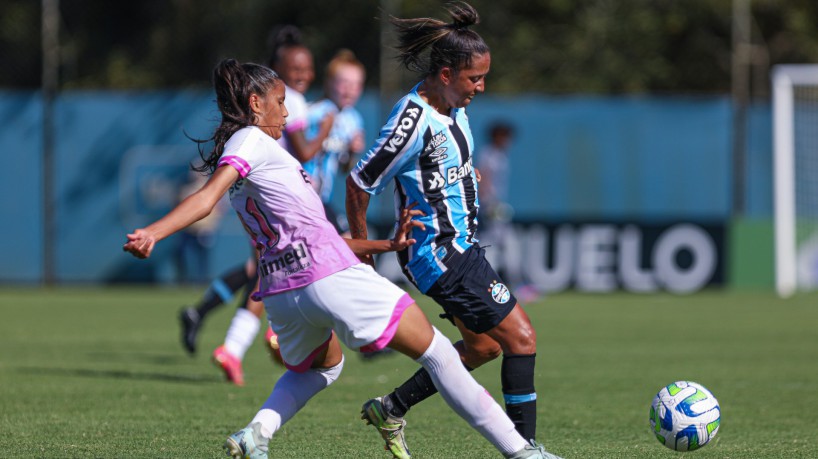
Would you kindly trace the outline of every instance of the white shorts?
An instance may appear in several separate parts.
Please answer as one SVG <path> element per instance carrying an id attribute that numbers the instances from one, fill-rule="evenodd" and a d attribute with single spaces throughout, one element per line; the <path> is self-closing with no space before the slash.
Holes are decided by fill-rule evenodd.
<path id="1" fill-rule="evenodd" d="M 408 294 L 372 269 L 369 265 L 361 263 L 328 276 L 304 287 L 283 292 L 263 298 L 264 305 L 273 331 L 277 334 L 282 358 L 289 369 L 302 372 L 310 368 L 314 359 L 328 345 L 333 329 L 341 341 L 351 349 L 370 351 L 383 349 L 392 339 L 404 310 L 415 302 Z"/>

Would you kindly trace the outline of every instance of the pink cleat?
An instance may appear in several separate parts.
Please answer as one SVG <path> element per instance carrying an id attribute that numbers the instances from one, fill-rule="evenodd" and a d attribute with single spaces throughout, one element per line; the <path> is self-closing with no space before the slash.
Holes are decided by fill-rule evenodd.
<path id="1" fill-rule="evenodd" d="M 241 360 L 228 352 L 223 344 L 215 349 L 212 356 L 214 363 L 220 366 L 224 372 L 227 379 L 231 382 L 238 386 L 244 386 L 244 381 Z"/>

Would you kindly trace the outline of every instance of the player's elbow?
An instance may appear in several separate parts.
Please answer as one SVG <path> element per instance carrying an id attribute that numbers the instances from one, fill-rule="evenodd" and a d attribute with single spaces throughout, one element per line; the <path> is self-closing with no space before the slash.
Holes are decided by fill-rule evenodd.
<path id="1" fill-rule="evenodd" d="M 352 199 L 356 199 L 363 193 L 365 193 L 356 182 L 352 175 L 353 174 L 348 174 L 346 179 L 346 183 L 347 201 L 350 201 Z"/>

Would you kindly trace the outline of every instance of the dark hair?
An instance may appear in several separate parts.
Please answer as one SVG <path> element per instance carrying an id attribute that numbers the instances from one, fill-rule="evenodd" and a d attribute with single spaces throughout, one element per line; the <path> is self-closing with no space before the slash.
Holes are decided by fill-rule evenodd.
<path id="1" fill-rule="evenodd" d="M 241 64 L 233 59 L 224 59 L 216 66 L 213 72 L 213 83 L 216 95 L 216 101 L 222 116 L 221 122 L 209 139 L 203 140 L 195 140 L 199 145 L 199 153 L 204 163 L 194 169 L 201 172 L 213 172 L 216 168 L 227 141 L 233 134 L 242 128 L 256 124 L 255 115 L 250 108 L 249 101 L 251 94 L 265 95 L 277 85 L 281 83 L 281 79 L 274 71 L 267 67 L 252 63 Z M 214 146 L 211 152 L 206 154 L 202 147 L 205 142 L 214 141 Z"/>
<path id="2" fill-rule="evenodd" d="M 395 48 L 399 51 L 398 59 L 410 70 L 422 73 L 425 76 L 436 74 L 442 67 L 449 67 L 457 71 L 471 64 L 473 55 L 489 53 L 489 47 L 479 35 L 468 27 L 479 22 L 478 12 L 466 2 L 448 3 L 446 9 L 452 19 L 452 23 L 430 18 L 401 19 L 390 16 L 390 21 L 398 30 L 399 45 Z M 429 48 L 428 56 L 424 51 Z"/>
<path id="3" fill-rule="evenodd" d="M 504 121 L 495 121 L 490 127 L 490 137 L 494 138 L 498 136 L 509 136 L 513 135 L 514 131 L 512 126 Z"/>
<path id="4" fill-rule="evenodd" d="M 274 68 L 278 64 L 282 57 L 282 51 L 290 48 L 299 47 L 307 48 L 303 42 L 301 32 L 299 28 L 293 25 L 280 25 L 273 28 L 270 33 L 268 40 L 268 46 L 270 49 L 270 53 L 267 64 L 270 68 Z"/>

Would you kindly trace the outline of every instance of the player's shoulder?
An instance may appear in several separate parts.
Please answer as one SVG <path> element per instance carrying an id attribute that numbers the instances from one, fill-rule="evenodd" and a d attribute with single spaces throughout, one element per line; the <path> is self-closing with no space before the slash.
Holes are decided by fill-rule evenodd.
<path id="1" fill-rule="evenodd" d="M 337 109 L 335 105 L 331 100 L 327 99 L 322 99 L 309 104 L 308 105 L 308 112 L 311 118 L 319 117 L 323 118 L 326 114 L 331 113 L 337 112 Z"/>
<path id="2" fill-rule="evenodd" d="M 413 90 L 401 98 L 394 106 L 390 115 L 390 120 L 388 124 L 395 124 L 395 127 L 407 132 L 414 130 L 427 122 L 425 114 L 431 109 L 425 101 Z"/>
<path id="3" fill-rule="evenodd" d="M 276 140 L 256 126 L 246 126 L 235 132 L 225 144 L 225 152 L 243 153 L 248 154 L 260 149 L 266 151 L 278 149 L 284 150 Z"/>

